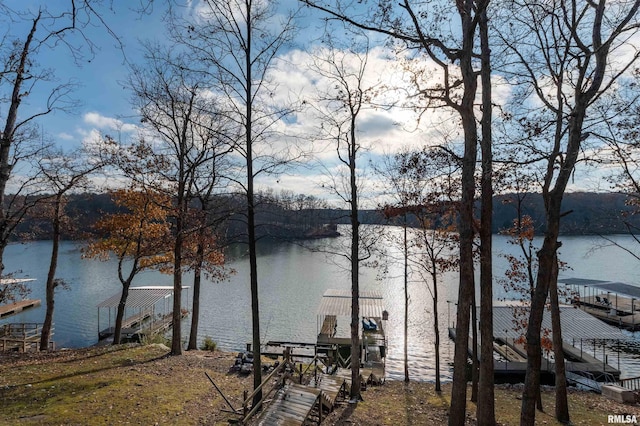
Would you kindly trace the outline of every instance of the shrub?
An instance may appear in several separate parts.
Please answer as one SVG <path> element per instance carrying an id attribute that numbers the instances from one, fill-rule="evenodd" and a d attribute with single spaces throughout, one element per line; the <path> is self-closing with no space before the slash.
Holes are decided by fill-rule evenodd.
<path id="1" fill-rule="evenodd" d="M 163 344 L 168 347 L 170 348 L 171 346 L 171 339 L 160 333 L 155 333 L 150 336 L 144 335 L 141 342 L 142 345 L 159 344 Z"/>
<path id="2" fill-rule="evenodd" d="M 203 341 L 200 347 L 201 350 L 214 351 L 215 351 L 217 347 L 217 343 L 209 336 L 206 336 Z"/>

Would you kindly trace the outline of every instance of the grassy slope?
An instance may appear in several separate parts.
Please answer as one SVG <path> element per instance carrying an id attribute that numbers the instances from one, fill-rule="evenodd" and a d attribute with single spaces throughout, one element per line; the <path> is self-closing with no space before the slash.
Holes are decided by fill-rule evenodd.
<path id="1" fill-rule="evenodd" d="M 241 378 L 227 372 L 233 361 L 233 354 L 196 352 L 180 357 L 166 357 L 166 349 L 153 345 L 143 347 L 127 346 L 59 352 L 54 354 L 22 357 L 2 355 L 0 359 L 0 424 L 63 424 L 67 425 L 106 424 L 177 424 L 181 425 L 202 424 L 225 424 L 236 416 L 220 411 L 227 406 L 205 376 L 206 370 L 235 406 L 239 407 L 243 389 L 251 388 L 251 378 Z M 381 387 L 370 387 L 364 394 L 365 401 L 354 407 L 344 405 L 329 416 L 325 424 L 340 424 L 347 420 L 352 424 L 373 425 L 398 425 L 439 424 L 446 421 L 449 398 L 447 387 L 442 395 L 435 394 L 432 384 L 389 382 Z M 618 405 L 596 395 L 578 392 L 570 394 L 572 420 L 577 424 L 593 425 L 607 424 L 607 414 L 640 414 L 639 406 Z M 521 389 L 499 388 L 496 392 L 497 419 L 502 424 L 519 424 L 519 418 Z M 553 392 L 544 392 L 546 413 L 553 413 Z M 557 424 L 549 414 L 539 413 L 538 424 Z M 470 403 L 470 423 L 476 408 Z"/>

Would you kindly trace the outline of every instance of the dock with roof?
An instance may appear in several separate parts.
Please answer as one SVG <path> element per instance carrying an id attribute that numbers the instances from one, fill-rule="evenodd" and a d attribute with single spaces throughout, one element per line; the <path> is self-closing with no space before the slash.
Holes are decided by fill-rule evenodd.
<path id="1" fill-rule="evenodd" d="M 577 278 L 558 279 L 558 283 L 563 283 L 571 289 L 573 294 L 572 303 L 584 311 L 603 321 L 618 327 L 633 331 L 640 330 L 640 312 L 635 304 L 640 301 L 640 287 L 620 282 Z"/>
<path id="2" fill-rule="evenodd" d="M 121 334 L 123 341 L 140 341 L 143 337 L 165 332 L 171 328 L 173 323 L 173 286 L 142 286 L 142 287 L 130 287 L 126 303 L 125 317 L 123 320 Z M 117 309 L 120 302 L 121 291 L 97 305 L 98 309 L 98 334 L 99 340 L 104 340 L 113 336 Z M 105 328 L 101 328 L 100 313 L 106 311 L 109 325 Z M 182 289 L 188 289 L 188 286 L 183 286 Z"/>
<path id="3" fill-rule="evenodd" d="M 561 305 L 560 312 L 565 366 L 569 376 L 579 379 L 585 377 L 597 382 L 618 380 L 621 371 L 608 363 L 608 357 L 604 344 L 597 348 L 595 344 L 605 341 L 627 340 L 627 336 L 617 328 L 607 324 L 586 312 L 572 305 Z M 519 319 L 528 318 L 528 307 L 517 303 L 495 304 L 493 309 L 494 361 L 494 373 L 497 381 L 506 382 L 520 382 L 526 372 L 527 356 L 524 340 L 526 330 L 518 328 Z M 553 350 L 544 350 L 541 371 L 543 381 L 552 382 L 555 371 Z M 542 327 L 543 333 L 548 334 L 549 343 L 552 335 L 551 317 L 550 312 L 544 311 Z M 449 336 L 455 340 L 455 327 L 449 327 Z M 472 355 L 473 349 L 470 338 L 469 354 Z M 480 356 L 479 347 L 476 353 Z"/>

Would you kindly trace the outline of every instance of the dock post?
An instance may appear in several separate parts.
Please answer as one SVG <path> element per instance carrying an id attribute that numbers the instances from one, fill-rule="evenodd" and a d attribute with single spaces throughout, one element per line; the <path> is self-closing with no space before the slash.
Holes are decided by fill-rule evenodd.
<path id="1" fill-rule="evenodd" d="M 248 392 L 249 391 L 245 390 L 243 392 L 243 419 L 246 418 L 247 412 L 247 400 Z"/>

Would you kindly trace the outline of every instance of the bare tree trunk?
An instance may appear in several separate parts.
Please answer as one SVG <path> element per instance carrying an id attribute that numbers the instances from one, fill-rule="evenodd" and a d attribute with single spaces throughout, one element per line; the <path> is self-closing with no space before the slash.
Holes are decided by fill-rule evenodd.
<path id="1" fill-rule="evenodd" d="M 349 147 L 350 192 L 350 208 L 351 206 L 350 218 L 352 230 L 351 251 L 351 275 L 352 297 L 351 332 L 351 382 L 350 399 L 354 401 L 361 400 L 360 365 L 360 346 L 359 325 L 360 321 L 359 308 L 359 240 L 358 195 L 356 168 L 356 138 L 355 117 L 352 113 L 350 131 L 351 143 Z"/>
<path id="2" fill-rule="evenodd" d="M 200 295 L 201 287 L 202 266 L 204 259 L 204 249 L 202 244 L 200 241 L 198 244 L 196 256 L 196 263 L 194 273 L 193 288 L 192 315 L 189 341 L 187 350 L 197 350 L 197 340 L 199 320 Z"/>
<path id="3" fill-rule="evenodd" d="M 120 300 L 118 305 L 115 324 L 114 327 L 113 341 L 113 345 L 118 345 L 121 341 L 121 337 L 122 325 L 126 306 L 126 302 L 128 295 L 130 285 L 130 281 L 123 284 L 123 288 Z"/>
<path id="4" fill-rule="evenodd" d="M 439 326 L 438 303 L 438 292 L 437 287 L 438 283 L 436 270 L 434 267 L 434 272 L 432 273 L 433 287 L 433 307 L 434 329 L 434 338 L 435 360 L 435 391 L 439 393 L 443 390 L 441 388 L 440 369 L 440 345 Z"/>
<path id="5" fill-rule="evenodd" d="M 535 408 L 539 394 L 542 354 L 541 336 L 540 336 L 542 320 L 549 289 L 549 284 L 552 278 L 557 246 L 556 238 L 558 234 L 554 225 L 559 224 L 559 200 L 558 209 L 554 209 L 547 215 L 549 227 L 542 246 L 538 254 L 539 263 L 537 283 L 532 302 L 526 336 L 527 342 L 527 370 L 523 394 L 521 414 L 521 425 L 535 425 Z M 557 211 L 557 221 L 552 222 L 548 219 Z"/>
<path id="6" fill-rule="evenodd" d="M 408 325 L 409 323 L 408 318 L 409 312 L 408 275 L 408 251 L 407 228 L 406 212 L 403 216 L 404 222 L 403 221 L 404 243 L 404 308 L 404 377 L 404 382 L 407 383 L 410 381 L 409 375 L 408 354 Z M 437 316 L 435 316 L 436 321 L 437 323 Z"/>
<path id="7" fill-rule="evenodd" d="M 471 301 L 475 290 L 474 279 L 473 254 L 473 204 L 475 188 L 474 176 L 476 153 L 476 138 L 471 135 L 465 138 L 465 154 L 463 170 L 463 194 L 460 209 L 460 275 L 456 324 L 456 331 L 453 380 L 449 422 L 449 426 L 461 426 L 465 424 L 466 410 L 466 396 L 467 388 L 466 371 L 469 335 Z M 475 134 L 475 120 L 471 114 L 465 121 L 465 129 Z"/>
<path id="8" fill-rule="evenodd" d="M 8 243 L 9 236 L 7 230 L 8 226 L 7 222 L 7 212 L 5 204 L 5 195 L 6 187 L 11 175 L 12 167 L 10 163 L 10 155 L 14 139 L 14 134 L 18 117 L 18 112 L 22 99 L 23 84 L 29 60 L 29 56 L 32 42 L 36 33 L 41 15 L 40 11 L 34 21 L 20 53 L 19 63 L 15 71 L 16 76 L 13 85 L 10 105 L 9 106 L 3 131 L 0 134 L 0 247 L 0 277 L 4 272 L 4 264 L 3 259 L 4 249 Z"/>
<path id="9" fill-rule="evenodd" d="M 246 121 L 245 127 L 247 178 L 247 204 L 248 208 L 247 215 L 250 273 L 251 310 L 252 314 L 252 337 L 254 390 L 261 386 L 261 360 L 259 306 L 258 293 L 257 258 L 257 252 L 255 226 L 254 176 L 253 165 L 252 128 L 252 101 L 253 97 L 252 88 L 251 39 L 252 31 L 247 31 L 247 45 L 245 53 L 246 91 L 246 103 L 245 107 Z M 262 390 L 255 394 L 253 401 L 253 406 L 260 405 L 262 398 Z M 247 28 L 252 29 L 251 15 L 247 10 Z"/>
<path id="10" fill-rule="evenodd" d="M 461 103 L 457 109 L 461 117 L 464 134 L 464 152 L 462 162 L 462 191 L 459 211 L 460 261 L 460 269 L 454 362 L 454 368 L 449 421 L 449 426 L 461 426 L 465 425 L 467 384 L 466 377 L 466 371 L 470 318 L 470 307 L 475 288 L 474 277 L 473 240 L 474 236 L 473 225 L 474 220 L 473 209 L 475 190 L 475 170 L 477 154 L 477 133 L 474 103 L 477 90 L 477 76 L 472 64 L 475 27 L 475 22 L 472 18 L 473 2 L 466 0 L 459 10 L 462 22 L 462 46 L 460 58 L 460 70 L 462 77 L 464 90 Z"/>
<path id="11" fill-rule="evenodd" d="M 553 346 L 555 363 L 555 414 L 558 421 L 564 424 L 570 423 L 570 419 L 567 395 L 567 385 L 565 363 L 563 348 L 559 305 L 557 284 L 558 270 L 558 261 L 556 255 L 555 266 L 552 273 L 552 279 L 550 283 L 550 298 L 551 306 Z"/>
<path id="12" fill-rule="evenodd" d="M 477 403 L 478 399 L 479 381 L 479 359 L 480 355 L 478 352 L 478 329 L 477 304 L 475 290 L 472 295 L 471 312 L 471 322 L 472 344 L 471 379 L 472 383 L 471 402 Z"/>
<path id="13" fill-rule="evenodd" d="M 40 344 L 40 350 L 45 351 L 49 349 L 49 342 L 51 339 L 51 331 L 53 323 L 53 319 L 55 303 L 55 291 L 57 284 L 55 276 L 57 266 L 59 247 L 59 243 L 61 231 L 61 220 L 60 216 L 61 210 L 61 200 L 57 196 L 55 200 L 52 242 L 52 251 L 46 285 L 46 311 L 42 329 Z"/>
<path id="14" fill-rule="evenodd" d="M 184 186 L 181 181 L 178 189 L 177 212 L 176 218 L 174 255 L 173 276 L 173 300 L 172 323 L 172 330 L 171 355 L 182 355 L 182 335 L 181 331 L 182 307 L 182 256 L 184 224 Z"/>
<path id="15" fill-rule="evenodd" d="M 481 124 L 482 136 L 480 143 L 482 162 L 481 191 L 480 259 L 480 321 L 481 359 L 479 376 L 479 386 L 482 390 L 479 395 L 477 409 L 478 425 L 495 425 L 494 388 L 493 342 L 493 304 L 492 243 L 493 188 L 492 175 L 493 164 L 491 127 L 492 121 L 492 104 L 490 54 L 487 11 L 485 6 L 480 12 L 479 29 L 481 45 L 481 54 L 482 114 Z"/>

